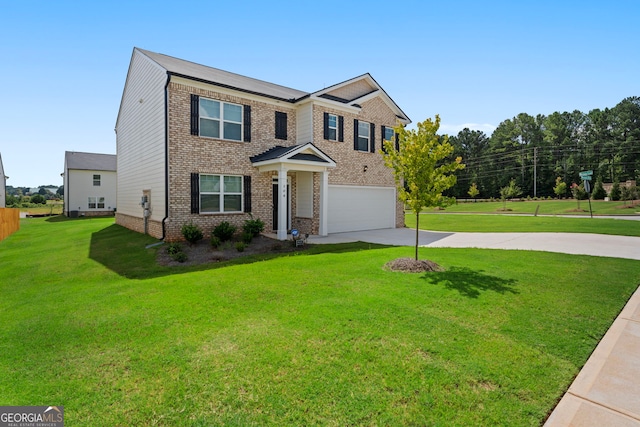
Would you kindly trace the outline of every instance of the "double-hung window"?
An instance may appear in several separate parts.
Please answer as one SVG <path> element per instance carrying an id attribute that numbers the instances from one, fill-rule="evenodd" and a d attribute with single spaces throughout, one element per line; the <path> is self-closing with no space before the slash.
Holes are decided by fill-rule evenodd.
<path id="1" fill-rule="evenodd" d="M 199 98 L 199 132 L 201 136 L 231 140 L 238 141 L 242 141 L 243 115 L 242 106 L 240 105 L 216 101 L 204 98 Z"/>
<path id="2" fill-rule="evenodd" d="M 105 203 L 105 197 L 88 197 L 88 208 L 91 209 L 104 209 Z"/>
<path id="3" fill-rule="evenodd" d="M 338 116 L 333 114 L 328 114 L 328 139 L 333 141 L 337 141 L 338 137 Z"/>
<path id="4" fill-rule="evenodd" d="M 357 149 L 359 151 L 364 151 L 368 152 L 370 145 L 370 130 L 371 126 L 368 122 L 358 121 Z"/>
<path id="5" fill-rule="evenodd" d="M 199 178 L 200 200 L 200 213 L 219 213 L 242 212 L 243 208 L 242 204 L 243 196 L 243 177 L 231 175 L 216 175 L 200 174 Z"/>
<path id="6" fill-rule="evenodd" d="M 384 130 L 384 134 L 383 136 L 385 141 L 390 141 L 394 142 L 394 137 L 395 133 L 392 127 L 385 127 Z"/>
<path id="7" fill-rule="evenodd" d="M 101 175 L 97 174 L 94 174 L 93 177 L 93 186 L 100 186 L 101 184 Z"/>

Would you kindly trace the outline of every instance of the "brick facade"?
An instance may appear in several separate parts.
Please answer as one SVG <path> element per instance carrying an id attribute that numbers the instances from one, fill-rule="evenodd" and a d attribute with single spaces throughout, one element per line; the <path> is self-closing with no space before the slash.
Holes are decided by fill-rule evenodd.
<path id="1" fill-rule="evenodd" d="M 242 92 L 194 81 L 192 85 L 188 79 L 178 78 L 167 86 L 167 111 L 168 205 L 164 224 L 155 217 L 147 222 L 147 233 L 158 238 L 164 237 L 168 241 L 182 240 L 181 229 L 184 224 L 193 223 L 200 226 L 207 238 L 214 227 L 224 220 L 240 228 L 249 217 L 261 219 L 265 224 L 265 231 L 270 232 L 274 229 L 273 218 L 273 179 L 278 176 L 275 171 L 261 172 L 251 164 L 250 158 L 265 152 L 275 146 L 289 146 L 310 142 L 336 162 L 336 167 L 329 170 L 328 185 L 395 187 L 392 172 L 385 166 L 381 155 L 382 125 L 392 128 L 397 122 L 396 112 L 379 96 L 371 97 L 356 107 L 329 107 L 330 102 L 313 102 L 311 109 L 305 108 L 306 115 L 310 111 L 313 140 L 297 141 L 297 112 L 301 110 L 298 104 L 255 94 L 247 95 Z M 251 177 L 251 213 L 209 214 L 191 214 L 191 177 L 192 173 L 205 174 L 219 174 Z M 191 95 L 251 107 L 251 142 L 241 142 L 191 135 Z M 295 169 L 286 173 L 290 180 L 291 216 L 290 225 L 303 233 L 318 234 L 320 229 L 320 200 L 322 173 L 313 172 L 313 218 L 298 217 L 296 211 L 298 192 Z M 354 150 L 354 119 L 375 124 L 375 153 Z M 324 112 L 344 117 L 344 142 L 324 140 Z M 117 212 L 117 223 L 143 233 L 145 226 L 143 218 Z M 287 140 L 276 139 L 276 112 L 287 113 Z M 353 88 L 342 87 L 340 93 L 367 92 L 372 83 L 355 80 Z M 396 227 L 404 227 L 404 209 L 399 201 L 396 205 Z M 309 116 L 305 115 L 305 123 L 309 121 Z M 154 202 L 157 210 L 159 201 Z"/>

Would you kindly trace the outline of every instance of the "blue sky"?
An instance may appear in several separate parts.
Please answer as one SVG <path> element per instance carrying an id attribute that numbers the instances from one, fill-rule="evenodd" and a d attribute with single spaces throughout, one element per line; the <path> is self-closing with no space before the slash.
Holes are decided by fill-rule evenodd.
<path id="1" fill-rule="evenodd" d="M 194 1 L 186 2 L 112 0 L 107 2 L 0 0 L 0 78 L 3 84 L 0 108 L 0 152 L 9 186 L 61 185 L 65 151 L 116 153 L 114 126 L 131 54 L 134 46 L 310 92 L 369 72 L 415 123 L 440 114 L 442 133 L 455 134 L 465 126 L 490 133 L 502 121 L 523 112 L 535 114 L 612 107 L 627 96 L 640 96 L 640 24 L 640 2 L 634 0 L 590 1 L 399 1 L 287 1 L 251 2 Z"/>

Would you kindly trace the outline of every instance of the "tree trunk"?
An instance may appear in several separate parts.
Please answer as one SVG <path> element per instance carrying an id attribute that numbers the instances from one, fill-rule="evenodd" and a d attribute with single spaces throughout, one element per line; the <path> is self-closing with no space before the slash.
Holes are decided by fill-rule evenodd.
<path id="1" fill-rule="evenodd" d="M 420 212 L 416 212 L 416 232 L 415 251 L 415 259 L 417 262 L 418 258 L 418 254 L 419 236 L 419 216 Z"/>

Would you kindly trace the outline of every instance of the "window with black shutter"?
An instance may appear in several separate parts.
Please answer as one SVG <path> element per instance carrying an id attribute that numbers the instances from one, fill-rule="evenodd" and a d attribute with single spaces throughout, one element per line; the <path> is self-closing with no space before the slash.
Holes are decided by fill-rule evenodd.
<path id="1" fill-rule="evenodd" d="M 191 93 L 191 100 L 190 123 L 190 131 L 191 135 L 199 135 L 199 96 Z"/>
<path id="2" fill-rule="evenodd" d="M 243 188 L 244 194 L 244 212 L 246 213 L 250 213 L 252 212 L 251 201 L 251 176 L 246 174 L 243 178 L 244 190 Z"/>
<path id="3" fill-rule="evenodd" d="M 191 214 L 199 214 L 199 199 L 200 195 L 199 186 L 199 173 L 191 173 Z"/>
<path id="4" fill-rule="evenodd" d="M 251 106 L 249 105 L 244 105 L 243 108 L 244 120 L 243 124 L 244 128 L 243 130 L 244 138 L 244 142 L 251 142 Z"/>
<path id="5" fill-rule="evenodd" d="M 287 113 L 275 111 L 275 138 L 285 140 L 287 139 Z"/>

